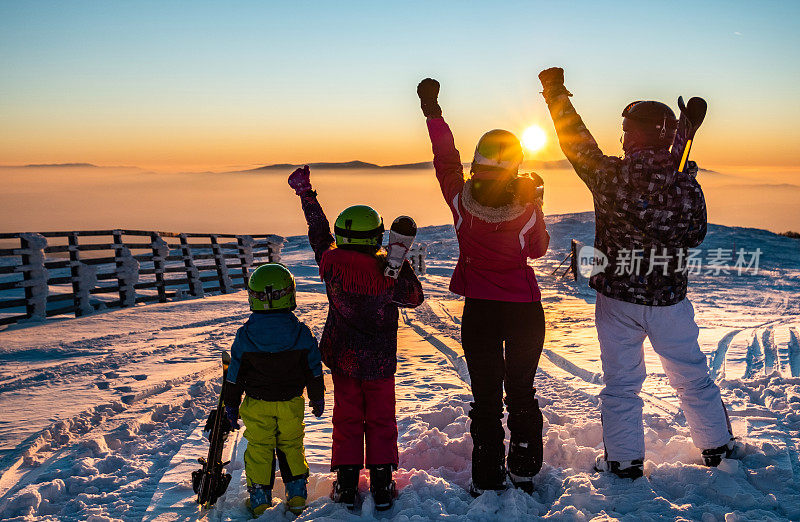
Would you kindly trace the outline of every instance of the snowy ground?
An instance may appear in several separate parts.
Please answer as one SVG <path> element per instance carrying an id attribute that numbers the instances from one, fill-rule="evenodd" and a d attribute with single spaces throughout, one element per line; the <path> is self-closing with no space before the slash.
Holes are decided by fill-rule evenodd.
<path id="1" fill-rule="evenodd" d="M 546 419 L 545 464 L 532 497 L 514 490 L 473 499 L 467 494 L 471 441 L 466 435 L 469 386 L 459 342 L 460 301 L 446 290 L 457 250 L 451 226 L 429 227 L 420 231 L 429 253 L 425 305 L 402 315 L 397 383 L 401 460 L 397 480 L 401 492 L 393 510 L 377 515 L 362 477 L 363 507 L 355 515 L 329 501 L 330 385 L 327 411 L 321 419 L 306 416 L 306 446 L 311 469 L 310 506 L 301 518 L 372 518 L 406 520 L 413 518 L 510 519 L 538 517 L 573 520 L 600 518 L 730 520 L 800 519 L 800 275 L 799 242 L 759 230 L 713 226 L 703 248 L 762 248 L 760 274 L 694 276 L 690 291 L 701 327 L 701 342 L 728 404 L 735 430 L 748 444 L 748 456 L 741 462 L 727 461 L 717 469 L 704 468 L 656 356 L 650 350 L 644 397 L 647 448 L 646 477 L 634 482 L 591 473 L 591 465 L 603 446 L 596 398 L 601 386 L 599 358 L 593 324 L 593 291 L 550 275 L 566 253 L 571 237 L 590 243 L 594 227 L 589 213 L 549 217 L 552 250 L 535 264 L 542 286 L 548 329 L 545 353 L 535 382 Z M 219 351 L 229 348 L 233 332 L 247 316 L 246 297 L 241 293 L 165 304 L 157 304 L 35 325 L 19 326 L 0 332 L 0 495 L 0 519 L 37 520 L 246 520 L 242 456 L 246 443 L 238 433 L 229 442 L 233 482 L 214 510 L 202 513 L 194 503 L 189 478 L 207 447 L 200 430 L 219 389 Z M 299 316 L 319 335 L 326 316 L 326 300 L 304 237 L 288 241 L 283 259 L 299 277 Z M 280 502 L 261 519 L 291 519 Z"/>

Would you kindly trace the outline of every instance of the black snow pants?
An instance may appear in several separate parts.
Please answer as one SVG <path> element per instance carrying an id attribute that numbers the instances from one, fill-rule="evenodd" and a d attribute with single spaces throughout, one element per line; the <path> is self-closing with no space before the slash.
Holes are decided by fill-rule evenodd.
<path id="1" fill-rule="evenodd" d="M 500 489 L 505 479 L 505 433 L 502 425 L 503 409 L 503 389 L 505 385 L 505 402 L 509 414 L 507 423 L 512 445 L 521 444 L 525 447 L 538 448 L 538 466 L 541 466 L 542 418 L 533 384 L 543 346 L 545 330 L 544 313 L 540 302 L 520 303 L 466 298 L 462 321 L 462 344 L 470 376 L 473 395 L 470 430 L 473 441 L 473 484 L 480 489 Z"/>

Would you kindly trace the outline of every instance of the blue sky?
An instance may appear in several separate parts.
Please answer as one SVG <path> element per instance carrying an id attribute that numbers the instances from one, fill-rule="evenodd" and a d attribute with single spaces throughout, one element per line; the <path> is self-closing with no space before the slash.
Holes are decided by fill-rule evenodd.
<path id="1" fill-rule="evenodd" d="M 702 95 L 710 101 L 709 117 L 703 131 L 708 141 L 696 152 L 716 164 L 800 164 L 797 91 L 800 78 L 797 25 L 800 2 L 546 2 L 40 2 L 0 2 L 0 164 L 76 160 L 112 164 L 190 165 L 360 159 L 382 163 L 423 160 L 428 156 L 413 89 L 421 77 L 434 76 L 443 83 L 441 102 L 463 152 L 470 149 L 483 131 L 499 126 L 518 132 L 534 121 L 553 134 L 535 77 L 540 69 L 562 64 L 574 102 L 603 147 L 617 153 L 621 110 L 628 101 L 644 98 L 662 99 L 674 106 L 677 95 Z M 557 158 L 561 153 L 551 145 L 542 156 Z"/>

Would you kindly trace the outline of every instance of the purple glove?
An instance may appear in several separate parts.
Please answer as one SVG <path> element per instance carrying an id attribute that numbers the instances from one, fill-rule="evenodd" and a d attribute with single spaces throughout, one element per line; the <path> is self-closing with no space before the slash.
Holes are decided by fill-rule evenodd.
<path id="1" fill-rule="evenodd" d="M 318 418 L 319 418 L 323 415 L 325 406 L 325 399 L 317 401 L 310 401 L 309 404 L 311 406 L 313 415 Z"/>
<path id="2" fill-rule="evenodd" d="M 302 195 L 312 190 L 310 179 L 310 170 L 308 164 L 303 167 L 297 169 L 288 177 L 288 183 L 290 187 L 294 189 L 297 195 Z"/>
<path id="3" fill-rule="evenodd" d="M 236 430 L 240 428 L 238 421 L 239 415 L 239 409 L 236 407 L 225 405 L 225 415 L 229 423 L 232 430 Z"/>

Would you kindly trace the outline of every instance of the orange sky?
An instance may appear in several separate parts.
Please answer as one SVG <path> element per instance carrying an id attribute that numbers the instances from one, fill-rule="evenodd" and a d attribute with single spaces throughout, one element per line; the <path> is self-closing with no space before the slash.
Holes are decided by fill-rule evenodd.
<path id="1" fill-rule="evenodd" d="M 496 127 L 519 133 L 536 122 L 547 131 L 551 142 L 534 159 L 561 159 L 536 76 L 543 67 L 563 65 L 575 105 L 606 154 L 620 154 L 621 108 L 636 99 L 659 99 L 676 108 L 677 96 L 701 95 L 709 101 L 709 113 L 693 149 L 694 159 L 708 167 L 720 165 L 800 165 L 800 105 L 796 101 L 800 65 L 795 55 L 800 41 L 795 25 L 800 4 L 717 3 L 635 4 L 620 1 L 559 3 L 507 2 L 503 23 L 486 24 L 499 13 L 495 5 L 475 5 L 471 10 L 449 1 L 414 8 L 376 1 L 359 5 L 242 2 L 236 9 L 210 3 L 175 4 L 143 0 L 139 3 L 67 3 L 45 7 L 32 3 L 0 2 L 0 165 L 79 162 L 170 170 L 221 170 L 275 163 L 361 160 L 381 164 L 427 161 L 432 157 L 414 89 L 421 77 L 434 76 L 442 82 L 441 104 L 466 162 L 482 132 Z M 684 21 L 687 12 L 704 21 L 701 29 Z"/>

